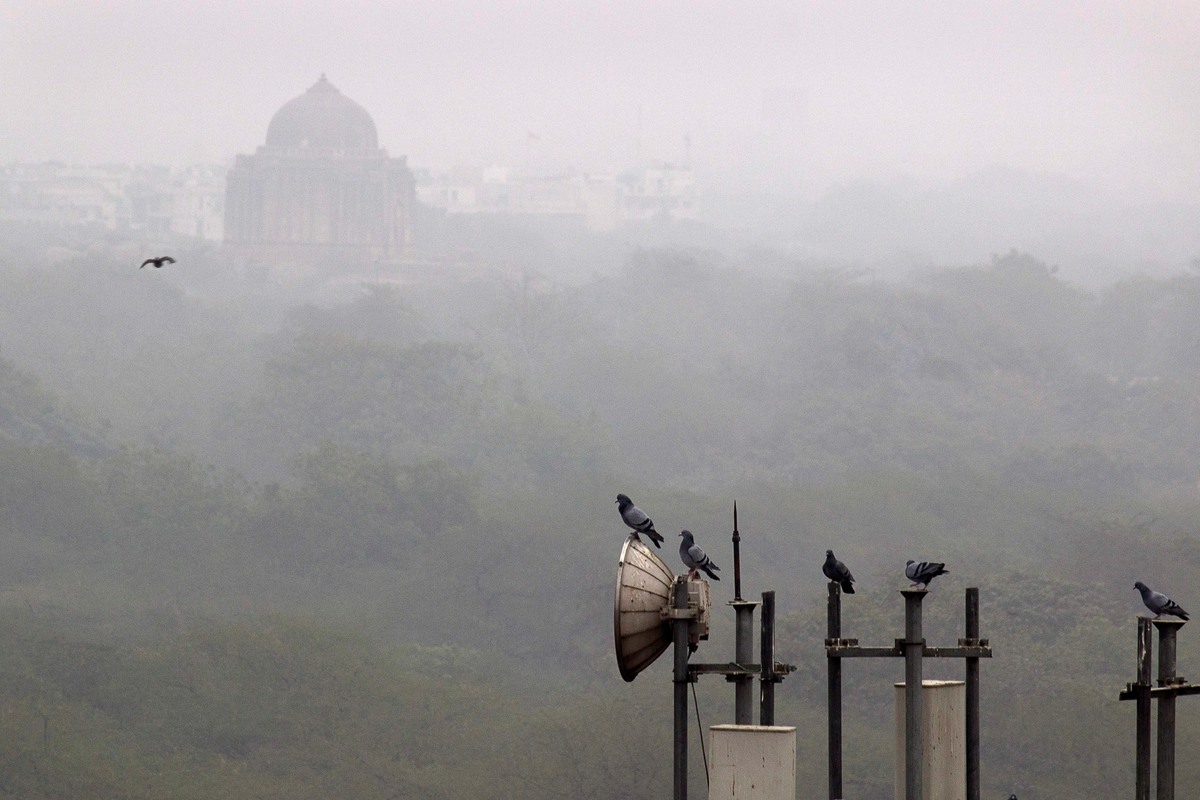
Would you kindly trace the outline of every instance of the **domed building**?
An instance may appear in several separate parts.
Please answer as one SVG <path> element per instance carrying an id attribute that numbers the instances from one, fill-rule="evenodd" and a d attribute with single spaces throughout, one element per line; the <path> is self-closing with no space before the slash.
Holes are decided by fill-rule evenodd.
<path id="1" fill-rule="evenodd" d="M 225 243 L 248 256 L 277 263 L 316 266 L 398 259 L 409 241 L 415 197 L 414 180 L 404 157 L 392 158 L 378 144 L 375 123 L 367 111 L 340 92 L 323 75 L 308 91 L 284 104 L 270 120 L 265 143 L 252 155 L 239 155 L 226 180 Z"/>

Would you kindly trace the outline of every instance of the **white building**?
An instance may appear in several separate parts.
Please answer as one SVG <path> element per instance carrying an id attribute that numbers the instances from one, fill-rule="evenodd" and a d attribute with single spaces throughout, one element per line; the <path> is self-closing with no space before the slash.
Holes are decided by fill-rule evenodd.
<path id="1" fill-rule="evenodd" d="M 594 231 L 610 231 L 627 222 L 694 219 L 696 185 L 690 168 L 671 165 L 659 165 L 622 174 L 580 172 L 542 176 L 512 175 L 503 167 L 462 167 L 449 170 L 425 170 L 416 172 L 416 191 L 418 200 L 425 205 L 453 214 L 502 214 L 573 220 Z"/>
<path id="2" fill-rule="evenodd" d="M 34 164 L 12 164 L 0 166 L 0 222 L 90 226 L 109 231 L 144 231 L 160 235 L 168 233 L 220 241 L 223 232 L 224 168 L 211 166 L 196 166 L 180 169 L 140 165 L 78 166 L 47 162 Z"/>

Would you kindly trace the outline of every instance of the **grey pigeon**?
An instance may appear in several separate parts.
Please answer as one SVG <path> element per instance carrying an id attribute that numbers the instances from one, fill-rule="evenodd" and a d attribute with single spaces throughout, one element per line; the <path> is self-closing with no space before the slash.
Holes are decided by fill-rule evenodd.
<path id="1" fill-rule="evenodd" d="M 1143 583 L 1139 581 L 1135 583 L 1135 587 L 1140 593 L 1143 601 L 1147 608 L 1155 613 L 1155 619 L 1159 618 L 1164 614 L 1173 615 L 1185 621 L 1189 620 L 1189 614 L 1181 607 L 1167 596 L 1159 592 L 1152 590 Z"/>
<path id="2" fill-rule="evenodd" d="M 917 562 L 908 559 L 905 571 L 906 576 L 913 581 L 913 586 L 920 585 L 927 588 L 930 581 L 939 575 L 948 574 L 944 563 L 932 562 Z"/>
<path id="3" fill-rule="evenodd" d="M 175 260 L 169 256 L 161 256 L 159 257 L 149 258 L 144 261 L 138 269 L 144 268 L 147 265 L 151 265 L 155 268 L 161 268 L 166 263 L 175 263 Z"/>
<path id="4" fill-rule="evenodd" d="M 693 535 L 690 531 L 684 530 L 679 534 L 683 540 L 680 545 L 679 551 L 682 562 L 689 568 L 689 576 L 694 576 L 697 570 L 702 570 L 711 578 L 717 582 L 721 579 L 714 573 L 720 569 L 695 542 Z"/>
<path id="5" fill-rule="evenodd" d="M 643 533 L 647 535 L 656 547 L 660 547 L 665 538 L 654 529 L 654 524 L 650 518 L 632 502 L 626 494 L 618 494 L 616 501 L 622 518 L 626 525 L 638 533 Z"/>
<path id="6" fill-rule="evenodd" d="M 851 594 L 856 593 L 853 585 L 854 579 L 849 569 L 839 560 L 835 558 L 833 551 L 829 549 L 822 569 L 825 576 L 831 581 L 840 584 L 842 593 Z"/>

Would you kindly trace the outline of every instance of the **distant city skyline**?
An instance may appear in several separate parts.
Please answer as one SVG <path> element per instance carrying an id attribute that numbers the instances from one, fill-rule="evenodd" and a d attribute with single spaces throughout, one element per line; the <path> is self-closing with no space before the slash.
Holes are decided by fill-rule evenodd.
<path id="1" fill-rule="evenodd" d="M 544 164 L 545 169 L 615 169 L 638 159 L 677 161 L 689 152 L 696 170 L 730 186 L 772 193 L 818 194 L 836 182 L 909 176 L 927 183 L 945 183 L 999 164 L 1034 173 L 1062 174 L 1128 197 L 1180 201 L 1200 194 L 1200 60 L 1196 59 L 1200 6 L 1192 3 L 937 3 L 919 7 L 884 3 L 753 4 L 616 2 L 608 3 L 308 3 L 302 9 L 274 0 L 247 5 L 230 2 L 150 4 L 121 0 L 97 6 L 72 0 L 56 6 L 1 1 L 0 67 L 9 78 L 0 102 L 0 162 L 58 160 L 74 163 L 224 163 L 261 145 L 271 113 L 324 74 L 372 113 L 381 145 L 417 166 Z"/>

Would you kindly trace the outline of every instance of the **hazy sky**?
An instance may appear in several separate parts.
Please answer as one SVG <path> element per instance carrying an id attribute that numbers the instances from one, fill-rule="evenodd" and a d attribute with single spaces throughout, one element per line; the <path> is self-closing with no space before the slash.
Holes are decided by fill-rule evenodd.
<path id="1" fill-rule="evenodd" d="M 689 137 L 692 161 L 716 177 L 783 190 L 816 191 L 836 180 L 899 174 L 940 183 L 996 164 L 1085 178 L 1103 188 L 1149 198 L 1194 199 L 1200 188 L 1200 2 L 731 2 L 335 2 L 104 2 L 0 0 L 0 161 L 31 160 L 165 162 L 222 161 L 260 146 L 274 110 L 312 85 L 321 74 L 373 114 L 382 145 L 416 166 L 477 163 L 617 169 L 635 156 L 678 161 Z"/>

